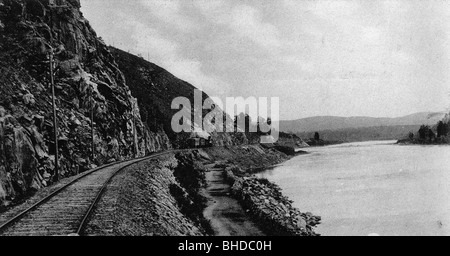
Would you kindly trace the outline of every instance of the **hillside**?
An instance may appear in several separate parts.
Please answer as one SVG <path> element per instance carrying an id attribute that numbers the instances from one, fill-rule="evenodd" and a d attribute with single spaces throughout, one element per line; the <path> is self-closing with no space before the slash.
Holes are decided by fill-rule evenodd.
<path id="1" fill-rule="evenodd" d="M 307 118 L 291 121 L 280 121 L 280 130 L 285 132 L 304 133 L 304 132 L 329 131 L 334 130 L 351 129 L 369 127 L 394 126 L 401 126 L 420 125 L 424 124 L 431 125 L 435 124 L 444 117 L 445 113 L 428 112 L 424 113 L 418 113 L 402 117 L 394 118 L 383 118 L 361 117 L 338 117 L 328 116 Z"/>
<path id="2" fill-rule="evenodd" d="M 173 100 L 178 97 L 184 97 L 190 100 L 192 107 L 191 111 L 194 112 L 194 86 L 184 81 L 179 79 L 164 69 L 139 57 L 118 49 L 111 47 L 110 49 L 125 77 L 127 86 L 130 88 L 133 96 L 137 98 L 143 121 L 150 130 L 154 132 L 165 132 L 169 137 L 172 144 L 175 148 L 186 147 L 186 140 L 192 134 L 188 133 L 174 133 L 171 126 L 171 122 L 173 115 L 179 111 L 171 109 L 171 105 Z M 212 133 L 212 141 L 215 146 L 233 145 L 246 143 L 247 139 L 244 134 Z M 203 100 L 209 97 L 207 94 L 203 93 Z M 207 110 L 203 110 L 203 115 L 207 114 Z M 195 125 L 200 126 L 200 124 Z"/>

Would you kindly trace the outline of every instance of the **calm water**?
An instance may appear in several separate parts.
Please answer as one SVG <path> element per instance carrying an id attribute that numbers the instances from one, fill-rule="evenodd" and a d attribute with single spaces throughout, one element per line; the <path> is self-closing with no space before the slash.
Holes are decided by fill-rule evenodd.
<path id="1" fill-rule="evenodd" d="M 366 142 L 339 145 L 322 148 L 312 148 L 307 150 L 312 154 L 296 157 L 281 166 L 263 173 L 258 176 L 267 178 L 281 186 L 285 194 L 293 200 L 295 206 L 304 212 L 310 212 L 322 216 L 323 222 L 317 230 L 319 234 L 336 236 L 345 235 L 365 236 L 374 234 L 383 235 L 450 235 L 450 146 L 404 146 L 394 145 L 395 142 Z"/>

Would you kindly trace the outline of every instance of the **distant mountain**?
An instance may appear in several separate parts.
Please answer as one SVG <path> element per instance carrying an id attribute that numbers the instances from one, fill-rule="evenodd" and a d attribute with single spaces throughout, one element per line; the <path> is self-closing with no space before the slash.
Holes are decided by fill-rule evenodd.
<path id="1" fill-rule="evenodd" d="M 302 133 L 306 133 L 320 131 L 328 131 L 369 127 L 378 127 L 401 126 L 413 126 L 425 124 L 428 125 L 434 125 L 445 117 L 445 113 L 435 112 L 425 112 L 421 113 L 418 113 L 402 117 L 394 118 L 384 118 L 362 117 L 345 117 L 323 116 L 306 118 L 292 121 L 280 121 L 280 130 L 284 132 Z"/>
<path id="2" fill-rule="evenodd" d="M 407 138 L 408 134 L 411 132 L 415 133 L 419 130 L 421 125 L 403 125 L 399 126 L 380 126 L 357 128 L 350 128 L 335 130 L 328 130 L 320 131 L 320 136 L 322 140 L 329 141 L 352 142 L 368 141 L 391 140 L 395 140 Z M 306 140 L 314 137 L 315 132 L 306 132 L 302 133 L 297 133 L 298 136 Z"/>

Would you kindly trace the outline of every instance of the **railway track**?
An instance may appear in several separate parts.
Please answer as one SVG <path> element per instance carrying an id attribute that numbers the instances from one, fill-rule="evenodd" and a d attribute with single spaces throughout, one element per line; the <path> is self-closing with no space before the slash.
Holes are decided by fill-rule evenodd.
<path id="1" fill-rule="evenodd" d="M 143 158 L 109 164 L 89 171 L 81 175 L 72 181 L 53 192 L 19 214 L 4 223 L 0 225 L 0 236 L 53 236 L 82 235 L 87 224 L 95 208 L 106 188 L 114 176 L 126 168 L 137 163 L 169 153 L 164 152 L 151 155 Z"/>

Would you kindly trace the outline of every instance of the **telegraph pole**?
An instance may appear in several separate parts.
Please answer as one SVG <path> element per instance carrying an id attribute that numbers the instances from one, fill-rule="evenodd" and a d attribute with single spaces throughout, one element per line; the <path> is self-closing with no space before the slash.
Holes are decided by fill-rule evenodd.
<path id="1" fill-rule="evenodd" d="M 91 118 L 91 132 L 92 146 L 91 144 L 92 150 L 92 162 L 94 162 L 95 158 L 95 148 L 94 131 L 94 107 L 93 92 L 93 88 L 91 84 L 90 89 L 90 104 L 91 112 L 90 110 Z"/>
<path id="2" fill-rule="evenodd" d="M 137 135 L 136 126 L 135 109 L 133 108 L 134 106 L 134 104 L 132 104 L 131 115 L 132 115 L 131 119 L 132 123 L 133 135 L 133 157 L 136 158 L 137 156 L 138 146 L 137 142 L 136 142 L 138 138 L 137 139 L 136 133 Z"/>
<path id="3" fill-rule="evenodd" d="M 58 131 L 57 114 L 56 99 L 55 95 L 54 72 L 54 59 L 53 36 L 53 8 L 64 8 L 68 5 L 57 6 L 54 0 L 49 1 L 50 27 L 50 58 L 49 56 L 50 62 L 50 79 L 52 95 L 53 120 L 54 132 L 55 157 L 55 168 L 53 178 L 54 183 L 59 180 L 59 153 L 58 140 L 59 136 Z"/>
<path id="4" fill-rule="evenodd" d="M 54 75 L 54 59 L 53 36 L 53 9 L 54 5 L 50 5 L 50 46 L 49 60 L 50 66 L 50 78 L 52 97 L 53 119 L 54 134 L 55 156 L 55 168 L 53 176 L 53 181 L 55 182 L 59 180 L 59 159 L 58 134 L 57 112 L 55 92 Z"/>
<path id="5" fill-rule="evenodd" d="M 55 94 L 54 73 L 54 66 L 53 68 L 54 60 L 54 51 L 52 46 L 50 49 L 50 78 L 52 97 L 53 120 L 54 132 L 55 157 L 55 161 L 54 180 L 55 182 L 59 180 L 59 156 L 58 137 L 58 127 L 57 118 L 56 99 Z"/>
<path id="6" fill-rule="evenodd" d="M 138 147 L 137 146 L 137 142 L 136 142 L 138 138 L 137 139 L 136 132 L 136 122 L 135 117 L 133 112 L 133 134 L 134 150 L 134 158 L 138 157 L 137 156 Z"/>

